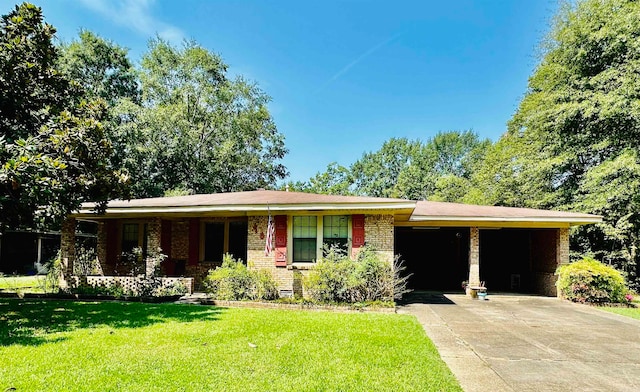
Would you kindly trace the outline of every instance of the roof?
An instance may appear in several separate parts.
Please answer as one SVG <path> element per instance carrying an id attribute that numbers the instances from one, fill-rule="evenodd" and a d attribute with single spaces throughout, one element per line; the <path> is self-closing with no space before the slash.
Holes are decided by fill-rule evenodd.
<path id="1" fill-rule="evenodd" d="M 577 224 L 596 223 L 602 220 L 601 216 L 588 214 L 549 210 L 494 206 L 473 205 L 456 203 L 425 201 L 417 201 L 415 209 L 410 218 L 410 222 L 441 221 L 453 221 L 520 222 L 524 221 L 533 222 L 564 222 Z"/>
<path id="2" fill-rule="evenodd" d="M 252 191 L 206 194 L 138 199 L 127 201 L 118 200 L 110 201 L 107 206 L 107 213 L 155 213 L 202 212 L 227 211 L 268 211 L 323 210 L 353 210 L 364 209 L 385 210 L 404 209 L 413 210 L 416 201 L 402 199 L 350 196 L 326 195 L 296 192 L 265 190 Z M 81 208 L 80 215 L 92 213 L 94 203 L 84 203 Z"/>
<path id="3" fill-rule="evenodd" d="M 541 224 L 566 226 L 600 222 L 602 217 L 595 215 L 558 211 L 524 208 L 473 205 L 456 203 L 424 201 L 416 201 L 392 198 L 328 195 L 296 192 L 264 190 L 137 199 L 128 201 L 116 200 L 108 202 L 106 217 L 153 216 L 161 215 L 188 216 L 202 216 L 208 214 L 225 214 L 232 213 L 244 215 L 264 213 L 268 210 L 273 212 L 284 211 L 352 211 L 388 211 L 396 215 L 396 224 L 401 225 L 458 225 L 462 226 L 481 225 L 536 225 Z M 80 211 L 74 215 L 78 217 L 96 217 L 93 203 L 84 203 Z"/>

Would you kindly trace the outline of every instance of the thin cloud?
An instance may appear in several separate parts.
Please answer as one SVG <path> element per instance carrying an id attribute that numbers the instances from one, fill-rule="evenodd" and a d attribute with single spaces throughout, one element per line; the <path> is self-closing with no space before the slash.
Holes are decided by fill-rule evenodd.
<path id="1" fill-rule="evenodd" d="M 177 27 L 157 19 L 152 14 L 151 9 L 156 0 L 81 0 L 81 3 L 86 7 L 100 14 L 115 23 L 130 29 L 148 37 L 157 35 L 166 40 L 173 43 L 178 43 L 182 41 L 185 36 L 183 31 Z"/>
<path id="2" fill-rule="evenodd" d="M 362 61 L 388 44 L 403 34 L 399 33 L 381 42 L 370 48 L 359 56 L 349 63 L 335 74 L 328 80 L 324 84 L 317 92 L 323 89 L 328 85 L 338 79 L 351 70 L 355 66 Z"/>

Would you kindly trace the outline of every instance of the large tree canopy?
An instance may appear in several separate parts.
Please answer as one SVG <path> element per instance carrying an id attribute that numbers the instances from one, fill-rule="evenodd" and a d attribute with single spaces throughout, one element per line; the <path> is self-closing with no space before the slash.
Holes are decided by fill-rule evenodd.
<path id="1" fill-rule="evenodd" d="M 270 98 L 254 84 L 240 77 L 230 80 L 227 75 L 227 66 L 220 57 L 190 40 L 179 49 L 160 39 L 153 39 L 150 43 L 148 52 L 143 56 L 139 73 L 141 93 L 139 104 L 131 99 L 121 100 L 115 109 L 119 124 L 116 138 L 122 164 L 131 174 L 135 197 L 158 196 L 177 189 L 198 193 L 249 190 L 273 185 L 286 175 L 286 168 L 279 162 L 286 152 L 283 136 L 278 132 L 267 107 Z"/>
<path id="2" fill-rule="evenodd" d="M 544 204 L 554 207 L 604 214 L 604 223 L 593 227 L 580 228 L 573 237 L 574 245 L 581 252 L 593 251 L 605 260 L 628 272 L 632 280 L 638 278 L 638 254 L 640 223 L 640 208 L 637 198 L 640 136 L 640 2 L 626 0 L 585 0 L 572 5 L 566 5 L 559 14 L 545 44 L 544 57 L 530 79 L 528 91 L 509 125 L 509 138 L 522 138 L 533 141 L 537 151 L 526 151 L 530 158 L 516 152 L 508 159 L 512 162 L 525 161 L 539 168 L 533 184 L 546 188 L 544 195 L 527 192 L 530 205 L 545 199 Z"/>
<path id="3" fill-rule="evenodd" d="M 111 106 L 118 102 L 122 98 L 128 98 L 136 102 L 139 94 L 136 71 L 128 56 L 128 50 L 110 41 L 106 40 L 87 30 L 81 30 L 77 40 L 59 45 L 60 55 L 58 61 L 60 71 L 70 79 L 79 83 L 88 97 L 104 99 Z"/>
<path id="4" fill-rule="evenodd" d="M 104 100 L 86 102 L 82 88 L 57 71 L 58 51 L 52 43 L 56 29 L 44 22 L 40 8 L 24 3 L 0 19 L 0 228 L 50 224 L 59 220 L 86 200 L 96 201 L 103 207 L 105 200 L 124 195 L 126 178 L 109 165 L 111 147 L 104 134 L 101 122 L 105 109 Z"/>
<path id="5" fill-rule="evenodd" d="M 348 168 L 334 163 L 330 164 L 324 172 L 320 172 L 306 182 L 288 183 L 289 188 L 302 191 L 335 194 L 350 194 L 383 197 L 397 197 L 417 200 L 426 199 L 450 201 L 462 201 L 467 199 L 467 191 L 471 186 L 471 177 L 475 167 L 479 165 L 491 143 L 487 140 L 480 140 L 476 134 L 470 131 L 451 131 L 440 133 L 424 142 L 419 140 L 409 140 L 405 138 L 392 138 L 385 142 L 378 151 L 367 152 Z"/>

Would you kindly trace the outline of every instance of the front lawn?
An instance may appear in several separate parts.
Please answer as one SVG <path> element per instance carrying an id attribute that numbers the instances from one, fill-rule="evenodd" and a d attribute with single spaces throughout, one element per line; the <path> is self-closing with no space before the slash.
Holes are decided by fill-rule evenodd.
<path id="1" fill-rule="evenodd" d="M 0 291 L 15 292 L 19 291 L 26 292 L 43 292 L 42 288 L 44 287 L 46 277 L 41 275 L 39 276 L 0 276 Z"/>
<path id="2" fill-rule="evenodd" d="M 614 313 L 637 319 L 640 319 L 640 296 L 635 295 L 633 299 L 632 304 L 636 306 L 635 308 L 616 307 L 612 307 L 602 306 L 598 308 L 608 311 Z"/>
<path id="3" fill-rule="evenodd" d="M 637 319 L 640 319 L 640 308 L 611 307 L 603 306 L 599 308 L 607 311 L 618 314 Z"/>
<path id="4" fill-rule="evenodd" d="M 81 391 L 112 390 L 141 391 L 269 391 L 460 391 L 459 385 L 414 317 L 405 315 L 344 313 L 256 309 L 232 309 L 190 305 L 129 303 L 115 302 L 28 301 L 0 299 L 0 391 L 13 388 L 18 391 Z"/>

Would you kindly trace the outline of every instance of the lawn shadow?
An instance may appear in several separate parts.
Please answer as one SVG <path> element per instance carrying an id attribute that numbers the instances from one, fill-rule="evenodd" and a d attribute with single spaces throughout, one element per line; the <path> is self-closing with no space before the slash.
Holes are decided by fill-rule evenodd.
<path id="1" fill-rule="evenodd" d="M 87 302 L 56 300 L 36 300 L 0 299 L 0 346 L 5 346 L 13 344 L 28 345 L 37 345 L 49 342 L 64 340 L 64 337 L 52 337 L 47 335 L 54 333 L 86 328 L 93 328 L 106 326 L 113 328 L 139 328 L 170 321 L 186 322 L 210 320 L 216 320 L 223 309 L 217 307 L 173 304 L 154 304 L 127 302 Z"/>

